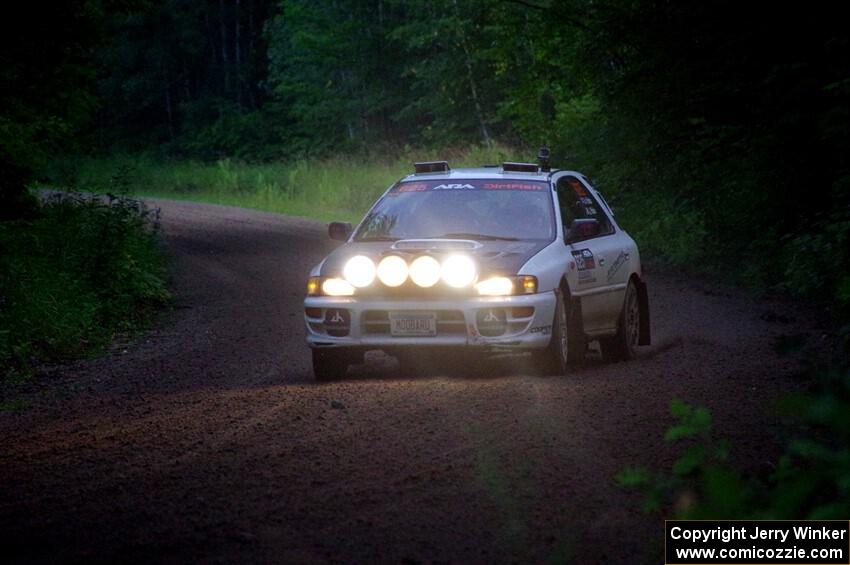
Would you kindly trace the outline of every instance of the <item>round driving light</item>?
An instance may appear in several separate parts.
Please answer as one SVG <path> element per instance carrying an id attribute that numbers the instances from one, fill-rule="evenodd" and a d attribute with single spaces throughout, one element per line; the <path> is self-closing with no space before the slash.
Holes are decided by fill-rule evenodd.
<path id="1" fill-rule="evenodd" d="M 348 260 L 343 269 L 343 276 L 351 285 L 358 288 L 362 288 L 371 284 L 374 280 L 376 273 L 375 265 L 372 260 L 365 256 L 361 255 L 357 255 Z"/>
<path id="2" fill-rule="evenodd" d="M 475 264 L 469 256 L 461 255 L 451 255 L 443 262 L 442 269 L 442 276 L 444 281 L 450 286 L 457 288 L 465 287 L 471 284 L 475 278 L 476 274 Z"/>
<path id="3" fill-rule="evenodd" d="M 391 287 L 395 287 L 399 286 L 405 282 L 408 276 L 408 266 L 404 259 L 395 255 L 390 255 L 383 258 L 378 265 L 377 270 L 377 275 L 380 281 L 385 285 Z"/>
<path id="4" fill-rule="evenodd" d="M 487 279 L 476 284 L 476 288 L 480 295 L 489 296 L 503 296 L 513 294 L 514 285 L 512 280 L 507 277 L 492 277 L 494 278 Z"/>
<path id="5" fill-rule="evenodd" d="M 409 270 L 409 275 L 415 284 L 421 287 L 431 287 L 439 281 L 441 272 L 440 265 L 437 260 L 430 256 L 424 255 L 415 259 L 411 264 Z"/>

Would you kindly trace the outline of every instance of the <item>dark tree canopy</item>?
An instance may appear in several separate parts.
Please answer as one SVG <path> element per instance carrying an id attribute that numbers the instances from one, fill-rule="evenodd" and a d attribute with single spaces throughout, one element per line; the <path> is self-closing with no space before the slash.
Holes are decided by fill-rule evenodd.
<path id="1" fill-rule="evenodd" d="M 695 258 L 740 271 L 768 286 L 783 279 L 817 293 L 821 282 L 793 274 L 818 268 L 810 249 L 827 246 L 847 264 L 850 245 L 850 175 L 847 162 L 850 82 L 848 31 L 836 5 L 820 1 L 795 10 L 766 3 L 626 0 L 414 0 L 140 0 L 133 2 L 81 0 L 37 7 L 3 22 L 0 109 L 0 184 L 5 215 L 11 215 L 26 180 L 55 152 L 146 152 L 162 158 L 280 160 L 355 152 L 389 155 L 404 147 L 440 148 L 497 142 L 519 148 L 550 144 L 561 163 L 587 170 L 654 238 L 644 244 L 650 253 L 687 263 Z M 850 300 L 850 278 L 833 283 Z"/>

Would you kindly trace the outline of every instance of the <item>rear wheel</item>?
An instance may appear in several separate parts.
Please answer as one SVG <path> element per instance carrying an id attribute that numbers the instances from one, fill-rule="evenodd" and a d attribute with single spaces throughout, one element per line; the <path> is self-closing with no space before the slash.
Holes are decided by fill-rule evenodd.
<path id="1" fill-rule="evenodd" d="M 552 326 L 552 333 L 549 345 L 545 349 L 533 353 L 534 363 L 543 374 L 552 375 L 565 375 L 569 364 L 584 360 L 585 346 L 580 323 L 580 311 L 576 308 L 571 307 L 562 290 L 555 290 L 556 298 L 555 313 Z"/>
<path id="2" fill-rule="evenodd" d="M 600 347 L 604 360 L 613 362 L 629 360 L 635 356 L 635 349 L 638 344 L 640 333 L 640 307 L 637 289 L 632 279 L 627 287 L 622 311 L 620 315 L 617 334 L 609 338 L 600 339 Z"/>
<path id="3" fill-rule="evenodd" d="M 311 350 L 312 352 L 312 364 L 315 379 L 319 381 L 328 381 L 341 379 L 345 377 L 349 366 L 352 361 L 351 356 L 347 351 L 335 349 L 323 349 L 315 348 Z"/>

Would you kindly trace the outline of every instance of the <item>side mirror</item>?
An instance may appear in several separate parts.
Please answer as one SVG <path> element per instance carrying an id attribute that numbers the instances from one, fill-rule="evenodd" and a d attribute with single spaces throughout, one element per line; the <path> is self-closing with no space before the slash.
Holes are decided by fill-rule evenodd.
<path id="1" fill-rule="evenodd" d="M 565 236 L 565 241 L 569 243 L 583 240 L 597 236 L 600 232 L 600 225 L 598 220 L 594 219 L 575 219 L 566 231 Z"/>
<path id="2" fill-rule="evenodd" d="M 347 241 L 353 230 L 352 224 L 347 222 L 331 222 L 328 227 L 329 237 L 334 240 L 341 241 Z"/>

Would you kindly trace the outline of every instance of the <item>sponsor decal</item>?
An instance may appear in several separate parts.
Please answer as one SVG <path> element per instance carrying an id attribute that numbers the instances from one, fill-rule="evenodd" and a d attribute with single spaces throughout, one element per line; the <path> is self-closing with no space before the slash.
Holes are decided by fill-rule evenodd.
<path id="1" fill-rule="evenodd" d="M 548 184 L 544 182 L 520 181 L 509 180 L 505 181 L 488 181 L 471 179 L 461 182 L 452 182 L 444 180 L 420 181 L 400 182 L 388 193 L 394 195 L 403 193 L 445 190 L 454 191 L 459 190 L 463 191 L 474 190 L 501 190 L 524 191 L 543 191 L 548 188 Z"/>
<path id="2" fill-rule="evenodd" d="M 544 189 L 544 185 L 540 183 L 503 182 L 492 182 L 488 183 L 483 183 L 481 187 L 488 190 L 526 190 L 539 191 Z"/>
<path id="3" fill-rule="evenodd" d="M 626 253 L 623 251 L 621 251 L 614 263 L 610 267 L 607 273 L 607 280 L 610 281 L 616 274 L 619 269 L 625 263 L 626 259 Z"/>
<path id="4" fill-rule="evenodd" d="M 530 332 L 531 334 L 535 334 L 540 333 L 544 335 L 549 335 L 551 332 L 552 325 L 547 325 L 545 326 L 539 326 L 531 328 Z"/>
<path id="5" fill-rule="evenodd" d="M 468 184 L 441 184 L 436 186 L 431 190 L 474 190 L 475 186 Z"/>
<path id="6" fill-rule="evenodd" d="M 596 279 L 592 271 L 580 271 L 578 274 L 578 284 L 580 285 L 584 284 L 588 284 L 596 282 Z"/>
<path id="7" fill-rule="evenodd" d="M 588 249 L 579 249 L 571 252 L 575 260 L 578 270 L 582 271 L 595 269 L 596 265 L 593 253 Z"/>
<path id="8" fill-rule="evenodd" d="M 416 182 L 414 183 L 404 183 L 400 185 L 395 192 L 413 192 L 426 191 L 428 188 L 428 184 L 423 182 Z"/>

